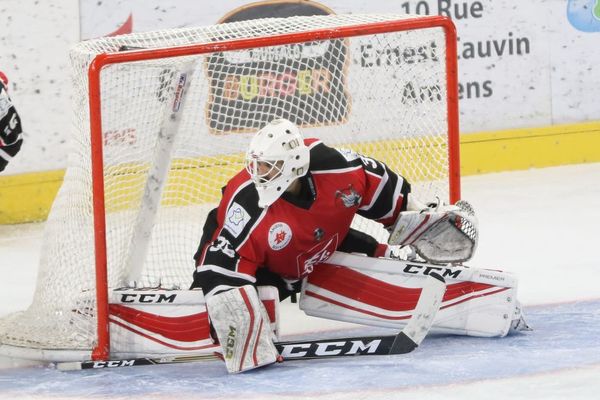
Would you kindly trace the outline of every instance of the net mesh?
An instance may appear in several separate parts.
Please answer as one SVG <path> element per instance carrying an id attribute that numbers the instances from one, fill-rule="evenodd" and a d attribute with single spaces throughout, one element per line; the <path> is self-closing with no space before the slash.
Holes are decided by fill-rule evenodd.
<path id="1" fill-rule="evenodd" d="M 101 69 L 101 88 L 108 272 L 109 289 L 128 285 L 133 278 L 140 286 L 189 288 L 194 268 L 193 255 L 201 235 L 205 214 L 219 202 L 221 187 L 243 167 L 243 154 L 254 132 L 274 118 L 284 117 L 299 125 L 305 137 L 318 137 L 329 145 L 351 149 L 384 162 L 411 181 L 415 193 L 420 199 L 448 198 L 448 146 L 444 31 L 440 28 L 423 29 L 230 51 L 222 51 L 200 55 L 114 64 Z M 91 349 L 96 341 L 94 247 L 87 68 L 96 55 L 136 48 L 151 49 L 261 37 L 419 17 L 403 15 L 346 15 L 263 19 L 198 28 L 175 29 L 95 39 L 79 43 L 71 51 L 74 80 L 76 123 L 65 178 L 47 222 L 36 291 L 31 308 L 0 320 L 0 344 L 48 349 Z M 377 224 L 357 218 L 353 226 L 386 241 L 386 232 Z M 191 71 L 186 77 L 185 102 L 178 103 L 183 72 Z M 176 125 L 170 120 L 174 107 L 181 107 Z M 132 264 L 142 265 L 139 273 L 131 277 Z"/>

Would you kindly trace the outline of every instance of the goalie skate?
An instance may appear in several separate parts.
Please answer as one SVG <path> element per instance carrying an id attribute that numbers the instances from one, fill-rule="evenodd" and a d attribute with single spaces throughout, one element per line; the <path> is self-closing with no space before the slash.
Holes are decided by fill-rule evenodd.
<path id="1" fill-rule="evenodd" d="M 521 332 L 534 331 L 525 320 L 520 302 L 517 301 L 516 303 L 514 315 L 511 324 L 509 332 Z"/>

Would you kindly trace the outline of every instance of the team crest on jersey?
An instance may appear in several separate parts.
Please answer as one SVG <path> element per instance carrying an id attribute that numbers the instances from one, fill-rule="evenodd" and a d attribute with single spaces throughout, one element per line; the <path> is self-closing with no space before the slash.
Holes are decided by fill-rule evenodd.
<path id="1" fill-rule="evenodd" d="M 237 238 L 251 218 L 249 214 L 239 203 L 233 202 L 228 211 L 225 220 L 224 224 L 224 228 Z"/>
<path id="2" fill-rule="evenodd" d="M 340 199 L 343 205 L 347 208 L 359 206 L 362 200 L 362 197 L 350 184 L 347 189 L 337 190 L 335 195 L 336 199 Z"/>
<path id="3" fill-rule="evenodd" d="M 282 222 L 277 222 L 271 226 L 269 230 L 268 237 L 269 246 L 274 250 L 278 251 L 287 246 L 291 240 L 292 236 L 292 232 L 290 228 L 286 223 Z"/>
<path id="4" fill-rule="evenodd" d="M 327 241 L 321 242 L 305 252 L 297 256 L 297 260 L 298 276 L 303 277 L 312 272 L 315 265 L 326 261 L 336 250 L 338 246 L 338 234 L 336 233 Z"/>

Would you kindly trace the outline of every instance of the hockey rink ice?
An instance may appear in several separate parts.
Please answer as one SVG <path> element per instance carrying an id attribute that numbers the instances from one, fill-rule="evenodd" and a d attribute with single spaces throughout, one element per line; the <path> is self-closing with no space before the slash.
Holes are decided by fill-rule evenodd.
<path id="1" fill-rule="evenodd" d="M 546 399 L 600 399 L 600 163 L 596 163 L 465 177 L 462 181 L 462 197 L 471 202 L 479 218 L 480 240 L 476 255 L 467 265 L 482 268 L 495 268 L 515 273 L 519 278 L 519 297 L 533 331 L 502 338 L 480 338 L 432 335 L 426 337 L 421 346 L 409 355 L 364 357 L 288 362 L 237 375 L 228 375 L 221 361 L 186 364 L 65 372 L 46 366 L 15 367 L 9 360 L 0 360 L 0 399 L 292 399 L 354 400 L 361 399 Z M 16 226 L 0 226 L 0 316 L 27 308 L 33 295 L 44 224 L 28 224 Z M 392 332 L 306 317 L 292 304 L 284 303 L 281 314 L 283 339 L 347 336 Z"/>

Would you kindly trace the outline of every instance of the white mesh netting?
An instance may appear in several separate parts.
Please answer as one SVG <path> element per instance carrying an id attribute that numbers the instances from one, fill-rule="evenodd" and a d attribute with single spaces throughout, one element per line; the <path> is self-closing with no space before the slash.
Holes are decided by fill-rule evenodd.
<path id="1" fill-rule="evenodd" d="M 254 131 L 275 117 L 285 117 L 298 124 L 306 137 L 319 137 L 330 145 L 349 148 L 381 160 L 413 182 L 413 191 L 425 201 L 436 197 L 448 200 L 447 114 L 444 31 L 440 27 L 267 47 L 109 65 L 101 71 L 101 88 L 109 288 L 127 285 L 132 263 L 142 263 L 141 274 L 134 278 L 143 285 L 188 288 L 194 267 L 192 256 L 200 239 L 205 213 L 217 204 L 223 184 L 244 166 L 242 155 Z M 151 49 L 259 37 L 418 17 L 385 15 L 346 15 L 254 20 L 206 27 L 167 30 L 91 40 L 77 44 L 72 50 L 76 127 L 64 182 L 48 218 L 35 298 L 29 309 L 0 320 L 0 344 L 44 349 L 91 349 L 95 340 L 95 288 L 88 89 L 87 68 L 96 54 L 134 48 Z M 180 74 L 189 67 L 193 71 L 187 78 L 189 85 L 176 130 L 169 120 Z M 371 222 L 355 221 L 355 225 L 384 241 L 387 233 Z M 166 184 L 161 186 L 160 171 L 156 163 L 166 165 Z"/>

